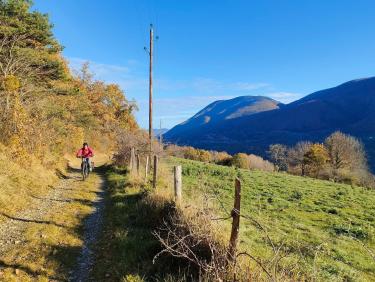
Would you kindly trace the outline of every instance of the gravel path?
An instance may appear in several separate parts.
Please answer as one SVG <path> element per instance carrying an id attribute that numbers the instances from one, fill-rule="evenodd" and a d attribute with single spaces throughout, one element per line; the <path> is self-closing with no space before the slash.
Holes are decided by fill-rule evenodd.
<path id="1" fill-rule="evenodd" d="M 79 189 L 79 181 L 81 178 L 79 173 L 71 173 L 66 179 L 62 179 L 48 194 L 42 197 L 33 197 L 33 201 L 29 204 L 27 209 L 14 215 L 5 214 L 0 212 L 0 217 L 5 217 L 5 221 L 0 224 L 0 260 L 8 251 L 16 249 L 22 249 L 23 245 L 27 244 L 27 240 L 24 235 L 29 225 L 35 223 L 48 224 L 52 223 L 57 226 L 66 227 L 58 223 L 52 221 L 48 219 L 51 210 L 59 211 L 63 211 L 71 200 L 72 196 L 72 190 Z M 103 177 L 99 175 L 99 181 L 95 182 L 97 192 L 97 196 L 93 203 L 94 211 L 88 216 L 84 222 L 83 246 L 77 262 L 76 268 L 71 271 L 69 281 L 87 281 L 92 267 L 94 258 L 92 250 L 93 245 L 96 241 L 101 231 L 104 206 L 105 182 Z M 40 236 L 46 236 L 49 234 L 43 234 Z"/>
<path id="2" fill-rule="evenodd" d="M 105 183 L 103 179 L 101 179 L 101 189 L 95 202 L 94 203 L 94 211 L 87 219 L 84 224 L 84 244 L 77 262 L 77 268 L 73 272 L 70 281 L 74 281 L 81 282 L 88 281 L 89 277 L 94 261 L 94 254 L 92 249 L 94 245 L 97 240 L 101 230 L 103 221 L 103 212 L 105 203 L 104 200 L 105 187 Z"/>
<path id="3" fill-rule="evenodd" d="M 33 197 L 34 198 L 33 202 L 29 205 L 27 210 L 22 211 L 15 215 L 10 215 L 2 213 L 0 215 L 6 218 L 6 221 L 0 224 L 0 258 L 7 252 L 16 245 L 21 245 L 16 247 L 22 248 L 22 243 L 26 242 L 24 235 L 25 231 L 30 223 L 42 223 L 49 224 L 52 222 L 46 219 L 46 214 L 50 212 L 53 209 L 61 210 L 66 202 L 60 200 L 62 199 L 69 199 L 69 188 L 75 180 L 74 178 L 69 178 L 61 181 L 56 187 L 52 188 L 49 194 L 45 197 L 41 198 Z"/>

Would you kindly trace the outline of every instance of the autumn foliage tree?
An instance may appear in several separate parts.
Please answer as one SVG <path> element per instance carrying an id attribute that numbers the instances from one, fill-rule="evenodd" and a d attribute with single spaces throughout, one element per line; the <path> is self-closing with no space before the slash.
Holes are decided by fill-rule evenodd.
<path id="1" fill-rule="evenodd" d="M 325 145 L 327 149 L 330 156 L 330 162 L 333 169 L 337 170 L 341 169 L 345 169 L 366 168 L 366 158 L 364 149 L 363 145 L 359 140 L 352 136 L 337 131 L 327 137 L 325 141 Z"/>
<path id="2" fill-rule="evenodd" d="M 366 155 L 363 144 L 356 138 L 338 131 L 326 138 L 325 143 L 328 153 L 329 153 L 333 179 L 336 181 L 343 181 L 343 180 L 356 183 L 365 183 L 367 186 L 370 180 L 371 181 L 373 177 L 368 169 Z"/>
<path id="3" fill-rule="evenodd" d="M 130 130 L 136 130 L 138 126 L 132 113 L 136 108 L 134 103 L 128 101 L 120 88 L 116 85 L 108 85 L 103 82 L 94 80 L 88 65 L 84 65 L 79 75 L 72 75 L 61 53 L 62 47 L 54 37 L 52 31 L 52 27 L 47 15 L 31 10 L 31 1 L 23 0 L 0 0 L 0 142 L 8 146 L 11 150 L 12 155 L 16 157 L 26 156 L 32 154 L 38 157 L 47 164 L 52 164 L 57 158 L 53 155 L 60 155 L 65 152 L 69 152 L 86 140 L 104 149 L 115 146 L 116 132 Z"/>
<path id="4" fill-rule="evenodd" d="M 308 168 L 311 174 L 313 174 L 317 177 L 322 168 L 326 165 L 329 160 L 329 155 L 327 150 L 323 144 L 317 143 L 312 145 L 311 145 L 310 149 L 305 153 L 303 161 Z"/>
<path id="5" fill-rule="evenodd" d="M 249 169 L 250 167 L 250 160 L 247 154 L 241 153 L 237 153 L 239 154 L 235 154 L 232 159 L 232 165 L 239 168 L 245 169 Z"/>
<path id="6" fill-rule="evenodd" d="M 375 179 L 373 174 L 369 171 L 367 163 L 366 154 L 363 144 L 355 137 L 336 131 L 327 137 L 322 144 L 318 143 L 314 144 L 306 141 L 299 142 L 292 147 L 288 148 L 284 145 L 276 144 L 270 146 L 269 153 L 270 158 L 276 165 L 282 163 L 286 157 L 288 172 L 305 176 L 316 177 L 340 182 L 344 182 L 369 187 L 375 187 Z"/>

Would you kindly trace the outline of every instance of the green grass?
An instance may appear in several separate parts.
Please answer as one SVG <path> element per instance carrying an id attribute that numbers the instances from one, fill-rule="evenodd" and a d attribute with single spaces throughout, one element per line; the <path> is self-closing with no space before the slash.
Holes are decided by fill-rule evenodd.
<path id="1" fill-rule="evenodd" d="M 233 168 L 180 159 L 173 158 L 168 160 L 168 165 L 182 164 L 183 168 L 183 193 L 184 203 L 194 202 L 205 193 L 211 195 L 219 213 L 223 215 L 229 213 L 233 204 L 234 182 L 235 177 L 239 175 L 242 182 L 242 189 L 241 214 L 250 216 L 262 224 L 268 231 L 270 237 L 275 244 L 285 244 L 285 252 L 289 254 L 282 261 L 282 266 L 293 275 L 310 280 L 314 278 L 321 281 L 375 281 L 375 261 L 366 248 L 375 251 L 374 229 L 375 225 L 375 191 L 359 187 L 279 173 L 272 173 L 257 171 L 236 170 Z M 240 249 L 245 250 L 262 259 L 273 257 L 272 249 L 269 243 L 264 238 L 264 233 L 258 229 L 246 218 L 241 218 L 240 235 Z M 231 221 L 222 221 L 224 230 L 228 230 Z M 229 238 L 229 233 L 224 235 Z"/>
<path id="2" fill-rule="evenodd" d="M 106 177 L 108 190 L 104 218 L 104 227 L 102 236 L 96 249 L 96 258 L 92 276 L 93 281 L 125 281 L 129 282 L 146 281 L 177 281 L 173 277 L 177 277 L 179 267 L 178 260 L 172 260 L 165 256 L 153 263 L 153 258 L 161 249 L 160 243 L 152 233 L 162 226 L 163 219 L 167 217 L 171 210 L 171 203 L 164 199 L 154 194 L 150 194 L 146 192 L 150 185 L 144 185 L 140 179 L 134 179 L 128 174 L 126 170 L 112 167 L 107 170 Z"/>

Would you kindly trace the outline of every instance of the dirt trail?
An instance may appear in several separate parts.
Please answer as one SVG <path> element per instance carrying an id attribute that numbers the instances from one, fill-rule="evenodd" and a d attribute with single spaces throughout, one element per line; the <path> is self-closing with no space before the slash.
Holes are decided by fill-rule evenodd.
<path id="1" fill-rule="evenodd" d="M 24 210 L 13 216 L 2 214 L 0 214 L 8 219 L 4 223 L 0 224 L 0 258 L 7 253 L 10 249 L 15 247 L 22 248 L 22 243 L 27 241 L 24 235 L 29 223 L 40 223 L 49 224 L 51 223 L 45 215 L 51 210 L 63 210 L 64 206 L 69 200 L 70 189 L 66 189 L 72 186 L 75 179 L 75 177 L 70 177 L 61 181 L 56 187 L 52 188 L 50 192 L 47 196 L 42 198 L 34 197 L 33 202 L 29 205 L 28 209 Z"/>
<path id="2" fill-rule="evenodd" d="M 0 212 L 0 217 L 6 218 L 0 225 L 0 281 L 2 276 L 9 267 L 17 275 L 24 275 L 36 278 L 41 276 L 49 278 L 53 281 L 57 280 L 70 281 L 87 281 L 93 262 L 93 258 L 92 247 L 100 234 L 102 223 L 102 213 L 104 209 L 104 204 L 105 182 L 103 177 L 96 173 L 90 176 L 87 183 L 82 182 L 80 174 L 76 170 L 60 181 L 56 186 L 52 188 L 48 195 L 41 197 L 31 196 L 33 199 L 28 208 L 14 215 L 8 215 Z M 54 235 L 48 233 L 50 226 L 59 229 L 61 233 L 65 232 L 69 236 L 72 234 L 70 230 L 81 230 L 76 233 L 75 242 L 83 242 L 76 266 L 72 269 L 70 273 L 61 274 L 58 269 L 46 269 L 46 266 L 54 264 L 58 259 L 46 251 L 46 255 L 41 258 L 44 264 L 35 266 L 33 259 L 35 255 L 35 248 L 31 247 L 38 240 L 42 250 L 45 248 L 47 237 Z M 72 205 L 78 205 L 89 210 L 88 214 L 81 218 L 81 222 L 72 214 L 72 222 L 65 221 L 65 219 L 59 220 L 61 215 L 77 212 L 72 210 Z M 37 225 L 40 231 L 37 239 L 27 237 L 27 233 Z M 84 198 L 77 197 L 78 193 L 91 195 L 90 197 Z M 26 258 L 20 263 L 19 253 Z M 76 248 L 77 244 L 71 247 L 71 249 Z M 77 223 L 72 223 L 75 219 Z M 63 236 L 58 240 L 63 240 Z"/>
<path id="3" fill-rule="evenodd" d="M 94 262 L 94 258 L 93 247 L 98 238 L 102 227 L 103 219 L 103 213 L 105 202 L 104 203 L 105 186 L 105 182 L 102 177 L 100 182 L 101 190 L 98 194 L 97 198 L 94 203 L 94 212 L 85 220 L 84 227 L 84 243 L 82 248 L 81 253 L 77 261 L 77 267 L 74 269 L 70 279 L 72 281 L 87 281 L 89 277 L 90 271 L 92 267 Z"/>

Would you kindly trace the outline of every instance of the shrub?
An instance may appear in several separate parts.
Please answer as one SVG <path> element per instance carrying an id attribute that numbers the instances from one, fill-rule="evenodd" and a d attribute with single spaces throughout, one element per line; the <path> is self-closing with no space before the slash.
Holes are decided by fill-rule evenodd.
<path id="1" fill-rule="evenodd" d="M 252 169 L 256 169 L 264 171 L 268 171 L 271 172 L 275 170 L 275 166 L 270 162 L 266 160 L 265 161 L 262 157 L 251 154 L 248 157 L 250 163 L 249 168 Z"/>
<path id="2" fill-rule="evenodd" d="M 250 160 L 247 154 L 241 153 L 237 153 L 239 154 L 234 155 L 232 159 L 232 165 L 238 168 L 247 169 L 251 168 L 250 167 Z"/>

